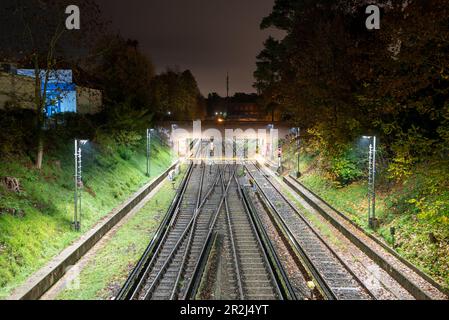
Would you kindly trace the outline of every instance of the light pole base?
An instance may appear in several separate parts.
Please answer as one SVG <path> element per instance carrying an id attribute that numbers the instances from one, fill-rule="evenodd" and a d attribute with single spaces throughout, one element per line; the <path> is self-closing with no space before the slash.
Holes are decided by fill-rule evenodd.
<path id="1" fill-rule="evenodd" d="M 72 226 L 74 230 L 74 231 L 78 232 L 82 229 L 81 228 L 80 222 L 72 222 Z"/>
<path id="2" fill-rule="evenodd" d="M 369 227 L 374 230 L 378 229 L 380 224 L 379 225 L 379 220 L 376 218 L 370 218 L 369 221 Z"/>
<path id="3" fill-rule="evenodd" d="M 296 174 L 296 176 L 298 179 L 301 178 L 302 175 L 301 172 L 298 171 Z"/>

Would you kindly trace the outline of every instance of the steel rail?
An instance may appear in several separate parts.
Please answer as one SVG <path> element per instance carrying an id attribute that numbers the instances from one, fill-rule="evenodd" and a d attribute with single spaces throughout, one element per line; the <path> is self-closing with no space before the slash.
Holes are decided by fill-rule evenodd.
<path id="1" fill-rule="evenodd" d="M 129 295 L 130 292 L 135 290 L 138 285 L 137 280 L 142 278 L 142 272 L 146 267 L 149 260 L 156 251 L 155 250 L 159 245 L 170 227 L 170 223 L 177 214 L 177 209 L 185 192 L 187 185 L 192 173 L 194 165 L 190 164 L 187 172 L 181 184 L 181 186 L 171 204 L 163 220 L 151 241 L 138 263 L 126 281 L 116 298 L 116 300 L 123 300 L 132 299 Z"/>
<path id="2" fill-rule="evenodd" d="M 238 288 L 240 297 L 243 301 L 245 298 L 241 277 L 241 271 L 238 258 L 235 241 L 234 237 L 232 224 L 230 216 L 228 202 L 226 198 L 225 203 L 226 211 L 226 215 L 228 226 L 228 230 L 230 237 L 234 260 L 234 266 L 236 271 L 237 283 Z"/>
<path id="3" fill-rule="evenodd" d="M 188 169 L 169 208 L 166 213 L 162 222 L 159 226 L 149 245 L 147 247 L 144 253 L 131 273 L 115 299 L 116 300 L 126 300 L 131 299 L 130 293 L 135 291 L 135 290 L 138 285 L 137 280 L 142 278 L 143 276 L 142 272 L 146 269 L 149 261 L 150 261 L 159 245 L 166 235 L 179 210 L 180 203 L 184 196 L 187 186 L 192 174 L 194 166 L 193 161 L 190 161 Z M 196 156 L 201 150 L 201 143 L 197 140 L 192 141 L 193 150 L 198 143 L 199 145 L 196 151 Z M 192 151 L 193 156 L 194 151 Z"/>
<path id="4" fill-rule="evenodd" d="M 339 256 L 335 251 L 324 239 L 298 210 L 286 196 L 281 192 L 277 188 L 272 181 L 265 176 L 266 179 L 270 184 L 279 194 L 282 198 L 295 213 L 308 227 L 314 234 L 327 248 L 333 255 L 343 266 L 353 277 L 365 290 L 371 298 L 375 299 L 375 297 L 372 293 L 364 284 L 359 278 L 349 267 Z M 259 171 L 263 173 L 257 163 L 255 166 Z"/>
<path id="5" fill-rule="evenodd" d="M 177 293 L 182 274 L 184 270 L 185 264 L 186 266 L 188 256 L 190 252 L 197 225 L 198 220 L 199 216 L 201 213 L 201 211 L 198 211 L 198 214 L 195 215 L 193 223 L 193 227 L 190 229 L 189 234 L 190 232 L 189 238 L 186 249 L 184 253 L 180 268 L 177 275 L 175 282 L 175 285 L 172 291 L 170 298 L 170 300 L 174 300 Z M 218 170 L 218 175 L 217 179 L 213 185 L 211 189 L 212 190 L 213 190 L 222 178 L 221 173 L 219 168 Z M 208 197 L 209 196 L 205 197 L 204 202 L 204 204 Z"/>
<path id="6" fill-rule="evenodd" d="M 387 254 L 396 259 L 406 267 L 410 269 L 442 293 L 449 297 L 449 291 L 443 288 L 425 273 L 401 256 L 389 246 L 385 243 L 366 231 L 347 216 L 324 200 L 324 199 L 295 178 L 291 176 L 283 178 L 284 182 L 303 198 L 328 221 L 360 249 L 372 259 L 380 264 L 382 268 L 394 278 L 399 282 L 412 282 L 403 275 L 401 280 L 400 271 L 393 271 L 395 267 L 381 257 L 377 252 L 373 250 L 363 241 L 358 239 L 357 235 L 342 224 L 334 217 L 319 205 L 309 196 L 299 190 L 297 186 L 303 189 L 321 202 L 345 222 L 349 223 L 354 228 L 363 235 L 367 237 L 386 251 Z M 413 284 L 406 288 L 415 298 L 423 300 L 431 300 L 431 297 Z"/>
<path id="7" fill-rule="evenodd" d="M 288 276 L 268 235 L 256 210 L 253 206 L 253 204 L 247 193 L 239 183 L 239 189 L 242 197 L 246 204 L 248 208 L 251 219 L 252 219 L 263 245 L 265 251 L 272 268 L 275 272 L 273 274 L 278 282 L 278 286 L 283 289 L 281 291 L 283 295 L 285 300 L 299 300 L 292 286 Z"/>
<path id="8" fill-rule="evenodd" d="M 290 228 L 280 212 L 270 199 L 266 193 L 249 170 L 247 170 L 250 175 L 253 179 L 264 198 L 279 219 L 277 220 L 281 222 L 282 228 L 294 245 L 294 246 L 314 278 L 318 283 L 319 287 L 327 299 L 338 299 L 333 289 L 329 286 L 328 282 L 317 269 L 309 255 L 298 242 L 290 229 Z M 325 247 L 332 255 L 358 284 L 371 299 L 375 299 L 375 296 L 366 287 L 363 283 L 329 245 L 317 232 L 295 207 L 274 184 L 261 170 L 256 164 L 252 163 L 252 164 L 263 177 L 287 205 L 314 235 Z"/>
<path id="9" fill-rule="evenodd" d="M 281 287 L 280 287 L 276 277 L 274 274 L 270 260 L 267 254 L 267 248 L 262 240 L 257 227 L 256 226 L 251 213 L 251 210 L 248 204 L 245 200 L 244 195 L 239 185 L 240 185 L 236 177 L 234 176 L 237 185 L 240 198 L 243 202 L 244 210 L 248 217 L 253 231 L 260 248 L 262 249 L 262 254 L 266 264 L 268 266 L 267 270 L 271 277 L 274 286 L 276 291 L 276 294 L 282 299 L 284 295 L 283 295 Z M 283 266 L 278 266 L 281 267 Z"/>
<path id="10" fill-rule="evenodd" d="M 187 187 L 192 177 L 193 167 L 198 166 L 191 161 L 191 170 L 184 183 L 183 189 L 175 208 L 173 210 L 174 214 L 172 216 L 170 223 L 166 229 L 164 225 L 165 230 L 164 234 L 158 243 L 156 250 L 152 254 L 150 262 L 146 266 L 144 272 L 140 275 L 138 284 L 133 287 L 133 292 L 129 298 L 130 300 L 134 300 L 138 295 L 145 281 L 154 262 L 157 258 L 157 254 L 161 249 L 167 239 L 168 235 L 176 221 L 177 220 L 181 204 L 184 198 Z M 200 141 L 197 149 L 196 156 L 203 151 L 203 147 Z"/>
<path id="11" fill-rule="evenodd" d="M 228 191 L 230 187 L 232 180 L 232 175 L 230 178 L 228 183 L 226 187 L 224 185 L 224 175 L 220 171 L 222 186 L 223 194 L 219 203 L 218 207 L 213 216 L 214 217 L 209 225 L 209 229 L 207 237 L 205 242 L 200 252 L 199 258 L 195 266 L 194 271 L 191 277 L 188 282 L 186 291 L 181 298 L 181 300 L 186 300 L 188 296 L 192 296 L 193 292 L 193 284 L 195 280 L 199 275 L 199 269 L 202 263 L 202 260 L 206 258 L 205 253 L 210 241 L 211 241 L 213 232 L 220 212 L 227 197 Z M 222 170 L 225 171 L 227 166 Z M 234 172 L 235 175 L 235 169 Z"/>
<path id="12" fill-rule="evenodd" d="M 172 259 L 179 249 L 185 240 L 186 237 L 194 226 L 195 221 L 197 216 L 206 202 L 206 200 L 212 192 L 219 178 L 218 176 L 217 181 L 214 182 L 204 198 L 203 202 L 198 206 L 194 213 L 192 218 L 179 239 L 172 250 L 161 268 L 157 274 L 155 279 L 150 286 L 150 288 L 146 291 L 144 300 L 150 300 L 152 294 L 155 288 L 161 279 Z M 200 185 L 200 189 L 199 193 L 202 193 L 203 180 L 205 171 L 205 166 L 203 166 L 203 171 L 201 180 Z M 185 249 L 188 250 L 188 247 Z M 200 198 L 197 199 L 200 200 Z"/>
<path id="13" fill-rule="evenodd" d="M 268 205 L 275 212 L 277 217 L 280 222 L 282 228 L 287 235 L 289 239 L 293 246 L 299 254 L 303 262 L 307 268 L 312 277 L 317 283 L 321 292 L 322 292 L 327 299 L 332 300 L 336 300 L 336 296 L 326 282 L 320 273 L 315 267 L 308 255 L 297 241 L 285 221 L 279 213 L 274 205 L 263 190 L 253 175 L 245 164 L 245 169 L 254 181 Z"/>

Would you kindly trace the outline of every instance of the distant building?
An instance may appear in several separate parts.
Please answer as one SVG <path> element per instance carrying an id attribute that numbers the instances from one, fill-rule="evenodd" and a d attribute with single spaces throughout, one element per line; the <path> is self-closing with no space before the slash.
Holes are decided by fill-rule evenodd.
<path id="1" fill-rule="evenodd" d="M 57 114 L 69 113 L 94 114 L 101 111 L 102 103 L 102 95 L 101 91 L 93 89 L 81 87 L 73 83 L 73 76 L 71 70 L 56 70 L 50 72 L 47 84 L 46 91 L 47 102 L 45 108 L 46 115 L 50 118 Z M 34 99 L 35 81 L 35 72 L 31 69 L 22 69 L 10 68 L 7 70 L 3 66 L 2 70 L 10 72 L 0 72 L 0 109 L 12 108 L 27 109 L 35 109 Z M 41 90 L 45 90 L 44 85 L 46 72 L 42 70 L 40 76 L 42 85 Z"/>
<path id="2" fill-rule="evenodd" d="M 231 120 L 250 121 L 261 121 L 270 120 L 269 116 L 266 111 L 261 108 L 257 103 L 245 102 L 240 103 L 238 102 L 232 102 L 227 105 L 227 118 Z"/>
<path id="3" fill-rule="evenodd" d="M 272 117 L 266 110 L 257 103 L 258 96 L 253 94 L 249 94 L 237 93 L 234 97 L 228 98 L 223 98 L 216 95 L 210 95 L 208 101 L 208 115 L 209 119 L 218 119 L 240 121 L 271 121 Z"/>

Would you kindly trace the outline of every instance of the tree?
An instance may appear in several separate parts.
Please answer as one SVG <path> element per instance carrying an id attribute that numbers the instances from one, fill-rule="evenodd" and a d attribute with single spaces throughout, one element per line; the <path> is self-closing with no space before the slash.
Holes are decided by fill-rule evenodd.
<path id="1" fill-rule="evenodd" d="M 264 50 L 258 56 L 255 87 L 259 90 L 267 108 L 278 107 L 297 125 L 310 133 L 309 138 L 319 140 L 330 158 L 341 154 L 341 148 L 365 132 L 377 132 L 381 137 L 394 164 L 395 160 L 410 164 L 438 154 L 444 154 L 447 136 L 447 111 L 449 87 L 449 62 L 447 52 L 449 48 L 449 3 L 443 0 L 429 1 L 419 0 L 405 1 L 377 1 L 382 10 L 382 28 L 377 31 L 368 31 L 365 26 L 367 0 L 342 1 L 314 0 L 277 0 L 271 14 L 262 21 L 261 28 L 275 27 L 286 32 L 285 38 L 279 41 L 270 38 L 266 41 Z"/>
<path id="2" fill-rule="evenodd" d="M 44 147 L 44 138 L 43 127 L 45 119 L 44 110 L 48 102 L 47 95 L 47 89 L 52 72 L 59 67 L 67 67 L 72 64 L 79 63 L 82 58 L 87 56 L 93 38 L 97 31 L 101 33 L 100 14 L 98 7 L 93 0 L 81 0 L 77 1 L 83 15 L 82 31 L 67 31 L 65 24 L 67 16 L 65 12 L 67 6 L 73 4 L 73 1 L 63 0 L 3 0 L 0 6 L 1 15 L 0 20 L 0 54 L 3 60 L 12 61 L 34 70 L 34 102 L 36 114 L 36 136 L 37 154 L 35 162 L 37 169 L 42 169 Z"/>
<path id="3" fill-rule="evenodd" d="M 187 70 L 182 72 L 175 70 L 168 69 L 167 71 L 156 76 L 151 86 L 152 90 L 153 106 L 156 110 L 160 119 L 164 119 L 168 112 L 170 112 L 172 118 L 183 120 L 201 118 L 205 116 L 205 101 L 201 94 L 196 81 L 190 70 Z"/>
<path id="4" fill-rule="evenodd" d="M 112 109 L 116 106 L 126 102 L 132 106 L 136 110 L 151 110 L 151 100 L 150 87 L 155 74 L 154 67 L 150 59 L 140 51 L 138 42 L 134 40 L 126 40 L 116 34 L 115 36 L 108 36 L 103 39 L 97 49 L 100 52 L 98 66 L 94 69 L 99 78 L 100 85 L 104 93 L 104 98 L 106 107 Z"/>

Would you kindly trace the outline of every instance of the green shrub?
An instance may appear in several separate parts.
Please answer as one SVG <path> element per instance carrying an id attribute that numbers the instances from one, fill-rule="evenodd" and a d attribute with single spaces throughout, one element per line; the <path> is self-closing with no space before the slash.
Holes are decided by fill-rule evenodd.
<path id="1" fill-rule="evenodd" d="M 117 159 L 115 159 L 112 157 L 105 157 L 101 155 L 97 155 L 94 160 L 97 165 L 102 168 L 110 170 L 114 170 L 116 167 L 118 163 Z"/>
<path id="2" fill-rule="evenodd" d="M 330 172 L 334 178 L 334 180 L 343 186 L 347 185 L 362 178 L 363 174 L 362 167 L 363 169 L 363 162 L 360 156 L 354 149 L 350 148 L 339 156 L 334 156 L 330 161 Z"/>
<path id="3" fill-rule="evenodd" d="M 142 140 L 142 136 L 137 132 L 133 131 L 128 131 L 122 130 L 114 134 L 114 138 L 117 144 L 117 145 L 122 146 L 129 148 L 135 148 L 139 146 Z"/>
<path id="4" fill-rule="evenodd" d="M 129 147 L 123 146 L 119 146 L 118 149 L 118 153 L 123 160 L 127 161 L 131 160 L 133 155 L 133 151 L 128 148 Z"/>

